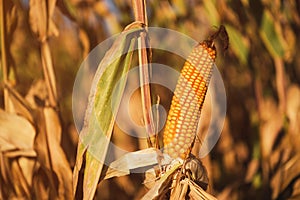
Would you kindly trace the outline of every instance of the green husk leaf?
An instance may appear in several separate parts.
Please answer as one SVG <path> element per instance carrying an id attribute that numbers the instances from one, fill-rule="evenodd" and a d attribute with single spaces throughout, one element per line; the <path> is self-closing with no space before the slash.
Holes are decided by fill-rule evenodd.
<path id="1" fill-rule="evenodd" d="M 210 16 L 208 18 L 210 21 L 210 23 L 216 26 L 220 24 L 220 16 L 215 5 L 216 4 L 215 1 L 209 0 L 205 0 L 203 1 L 206 13 L 206 16 Z"/>
<path id="2" fill-rule="evenodd" d="M 80 141 L 79 141 L 75 168 L 74 169 L 74 175 L 73 190 L 75 195 L 78 179 L 78 175 L 85 157 L 85 166 L 83 182 L 83 199 L 93 199 L 96 189 L 103 167 L 109 145 L 115 118 L 114 113 L 118 108 L 126 82 L 127 73 L 131 65 L 132 56 L 136 41 L 136 34 L 142 30 L 141 28 L 137 29 L 135 28 L 121 33 L 116 40 L 99 65 L 92 84 L 83 128 L 80 134 Z M 112 104 L 112 97 L 114 98 L 113 105 Z"/>

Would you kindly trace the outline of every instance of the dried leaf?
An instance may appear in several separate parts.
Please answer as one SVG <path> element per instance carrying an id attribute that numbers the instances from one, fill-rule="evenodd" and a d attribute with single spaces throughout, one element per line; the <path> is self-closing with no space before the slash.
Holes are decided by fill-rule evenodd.
<path id="1" fill-rule="evenodd" d="M 40 110 L 39 115 L 37 119 L 38 128 L 39 132 L 36 138 L 35 143 L 35 148 L 37 152 L 38 156 L 38 160 L 41 165 L 45 171 L 47 175 L 48 181 L 47 185 L 49 185 L 50 189 L 49 194 L 50 198 L 68 199 L 72 199 L 72 172 L 60 143 L 61 143 L 61 127 L 59 118 L 57 112 L 52 108 L 47 107 Z M 56 176 L 53 175 L 53 171 L 54 172 Z"/>
<path id="2" fill-rule="evenodd" d="M 52 20 L 52 16 L 55 8 L 56 0 L 41 1 L 39 0 L 30 0 L 29 15 L 29 20 L 30 26 L 33 32 L 36 34 L 40 41 L 45 41 L 47 37 L 58 34 L 58 31 Z"/>
<path id="3" fill-rule="evenodd" d="M 4 86 L 7 90 L 7 97 L 9 100 L 10 109 L 7 109 L 8 112 L 17 114 L 22 116 L 26 118 L 29 122 L 33 123 L 33 111 L 31 105 L 21 96 L 19 92 L 14 89 L 13 87 L 8 84 Z"/>
<path id="4" fill-rule="evenodd" d="M 163 193 L 165 188 L 169 189 L 169 182 L 173 179 L 174 171 L 175 173 L 178 169 L 178 168 L 182 166 L 182 164 L 180 163 L 179 163 L 172 165 L 172 168 L 170 169 L 164 174 L 162 176 L 154 185 L 143 197 L 142 200 L 145 200 L 154 199 L 158 197 L 162 196 L 162 191 Z"/>
<path id="5" fill-rule="evenodd" d="M 48 95 L 47 88 L 44 80 L 40 79 L 36 81 L 31 85 L 31 86 L 25 98 L 28 103 L 29 103 L 31 108 L 36 109 L 39 107 L 44 107 L 45 105 L 45 100 L 47 99 Z"/>
<path id="6" fill-rule="evenodd" d="M 23 157 L 19 157 L 18 159 L 18 163 L 22 171 L 24 178 L 29 186 L 32 186 L 33 173 L 34 173 L 35 168 L 37 161 L 36 163 L 36 159 Z"/>
<path id="7" fill-rule="evenodd" d="M 249 162 L 248 167 L 245 178 L 245 182 L 249 183 L 250 182 L 254 179 L 253 178 L 257 172 L 257 171 L 259 167 L 259 160 L 257 159 L 252 159 L 250 163 Z"/>
<path id="8" fill-rule="evenodd" d="M 36 153 L 33 148 L 34 141 L 35 135 L 35 130 L 31 123 L 27 120 L 15 114 L 11 114 L 4 111 L 0 109 L 0 158 L 1 178 L 6 186 L 0 190 L 5 190 L 10 194 L 4 195 L 6 196 L 19 198 L 23 197 L 30 198 L 30 188 L 35 161 L 24 157 L 29 157 L 36 158 Z"/>
<path id="9" fill-rule="evenodd" d="M 191 199 L 200 200 L 218 200 L 215 197 L 206 192 L 200 187 L 195 183 L 189 179 L 187 178 L 180 182 L 185 183 L 187 183 L 188 184 L 190 189 L 190 193 L 189 195 Z"/>
<path id="10" fill-rule="evenodd" d="M 182 200 L 186 199 L 186 198 L 188 195 L 188 187 L 189 187 L 187 183 L 181 181 L 177 181 L 179 180 L 174 178 L 173 180 L 171 193 L 170 198 L 170 200 Z"/>
<path id="11" fill-rule="evenodd" d="M 278 135 L 283 125 L 283 115 L 276 106 L 276 104 L 273 99 L 269 98 L 263 102 L 264 111 L 261 116 L 262 120 L 262 123 L 260 127 L 260 128 L 261 150 L 263 158 L 267 158 L 271 153 L 275 142 Z"/>
<path id="12" fill-rule="evenodd" d="M 16 159 L 13 163 L 12 161 L 11 168 L 8 170 L 11 170 L 11 177 L 14 189 L 16 192 L 18 197 L 26 196 L 28 199 L 30 196 L 30 188 L 25 178 L 22 170 L 17 160 Z"/>
<path id="13" fill-rule="evenodd" d="M 289 119 L 290 123 L 289 128 L 289 132 L 292 134 L 299 134 L 300 130 L 300 122 L 299 124 L 300 118 L 300 89 L 298 85 L 292 85 L 288 88 L 287 95 L 287 105 L 286 112 L 287 116 Z"/>
<path id="14" fill-rule="evenodd" d="M 273 199 L 282 197 L 288 195 L 288 196 L 292 195 L 289 191 L 293 190 L 294 185 L 297 179 L 299 180 L 300 174 L 300 164 L 299 166 L 300 160 L 300 155 L 299 153 L 290 158 L 286 163 L 282 165 L 272 178 L 271 183 L 272 193 L 272 197 Z"/>
<path id="15" fill-rule="evenodd" d="M 293 189 L 293 192 L 291 196 L 290 200 L 296 200 L 300 198 L 300 178 L 298 178 L 295 182 Z"/>
<path id="16" fill-rule="evenodd" d="M 138 168 L 148 167 L 152 165 L 156 165 L 159 163 L 162 165 L 169 164 L 171 160 L 171 158 L 166 154 L 164 154 L 164 159 L 160 161 L 158 161 L 158 157 L 161 152 L 157 152 L 160 151 L 154 148 L 149 148 L 142 150 L 128 153 L 123 156 L 117 160 L 111 163 L 107 172 L 104 179 L 107 179 L 118 176 L 122 176 L 130 174 L 130 170 L 132 170 Z"/>
<path id="17" fill-rule="evenodd" d="M 181 180 L 183 179 L 187 179 L 192 182 L 199 187 L 204 188 L 202 189 L 207 190 L 208 184 L 208 177 L 207 172 L 200 159 L 191 154 L 189 158 L 184 161 L 184 164 L 182 168 L 174 175 L 173 180 L 171 187 L 171 192 L 170 199 L 174 200 L 181 199 L 186 199 L 189 195 L 189 185 L 185 182 Z M 198 199 L 200 198 L 195 198 Z"/>
<path id="18" fill-rule="evenodd" d="M 51 106 L 56 107 L 57 105 L 57 87 L 53 64 L 50 49 L 48 42 L 43 42 L 41 45 L 41 55 L 43 70 L 45 78 L 47 88 L 49 97 L 48 98 L 49 101 Z"/>
<path id="19" fill-rule="evenodd" d="M 35 130 L 33 126 L 25 119 L 15 114 L 10 114 L 0 109 L 0 152 L 4 153 L 10 151 L 19 151 L 17 152 L 19 153 L 14 156 L 22 155 L 22 151 L 26 151 L 25 155 L 29 154 L 30 155 L 35 155 L 35 153 L 33 149 L 33 145 L 35 136 Z"/>

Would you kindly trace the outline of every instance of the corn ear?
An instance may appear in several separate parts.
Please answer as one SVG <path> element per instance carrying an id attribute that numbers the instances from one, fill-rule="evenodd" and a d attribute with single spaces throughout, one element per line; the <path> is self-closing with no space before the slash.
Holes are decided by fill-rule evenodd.
<path id="1" fill-rule="evenodd" d="M 213 66 L 216 56 L 216 50 L 212 41 L 206 40 L 198 44 L 192 51 L 185 63 L 176 86 L 169 113 L 163 135 L 164 152 L 175 158 L 181 157 L 179 158 L 185 159 L 191 151 L 196 135 L 197 127 L 201 111 L 208 87 L 209 82 L 212 74 Z"/>

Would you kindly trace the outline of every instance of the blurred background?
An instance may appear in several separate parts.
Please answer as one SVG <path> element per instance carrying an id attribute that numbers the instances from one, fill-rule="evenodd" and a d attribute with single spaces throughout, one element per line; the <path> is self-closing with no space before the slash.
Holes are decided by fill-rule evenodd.
<path id="1" fill-rule="evenodd" d="M 222 23 L 228 31 L 230 43 L 228 51 L 222 51 L 222 45 L 217 43 L 218 51 L 217 66 L 223 78 L 227 95 L 227 113 L 221 137 L 210 155 L 204 158 L 204 164 L 207 168 L 210 179 L 210 192 L 220 199 L 300 199 L 300 8 L 300 2 L 293 0 L 255 0 L 147 0 L 148 26 L 167 28 L 181 32 L 200 42 Z M 59 197 L 63 199 L 72 198 L 72 172 L 75 162 L 78 134 L 73 122 L 72 105 L 72 90 L 77 71 L 89 52 L 102 41 L 121 31 L 134 20 L 131 0 L 51 0 L 47 1 L 29 0 L 1 0 L 1 16 L 0 117 L 0 199 L 11 199 L 16 198 L 35 199 Z M 134 174 L 130 176 L 110 179 L 99 184 L 95 199 L 139 199 L 146 191 L 143 185 L 143 174 Z M 115 126 L 113 140 L 117 145 L 131 152 L 145 147 L 135 139 L 123 133 Z M 153 86 L 154 93 L 160 95 L 162 104 L 168 110 L 173 93 L 165 89 Z M 171 62 L 154 52 L 153 60 L 179 68 L 185 61 L 170 57 Z M 139 107 L 140 99 L 138 92 L 132 97 L 134 104 L 131 110 L 137 121 L 142 118 Z M 204 118 L 200 132 L 208 125 Z M 82 106 L 83 114 L 86 107 Z M 87 95 L 90 88 L 86 88 Z"/>

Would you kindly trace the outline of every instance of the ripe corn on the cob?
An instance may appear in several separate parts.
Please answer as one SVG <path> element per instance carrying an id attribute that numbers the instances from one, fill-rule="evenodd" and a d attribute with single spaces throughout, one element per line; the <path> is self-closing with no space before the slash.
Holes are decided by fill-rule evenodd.
<path id="1" fill-rule="evenodd" d="M 179 157 L 183 159 L 186 159 L 191 150 L 196 136 L 197 127 L 201 111 L 205 97 L 212 72 L 214 63 L 216 56 L 216 50 L 213 41 L 216 36 L 215 36 L 200 43 L 193 49 L 186 61 L 182 70 L 177 84 L 175 90 L 165 128 L 163 135 L 164 152 L 175 158 Z"/>

